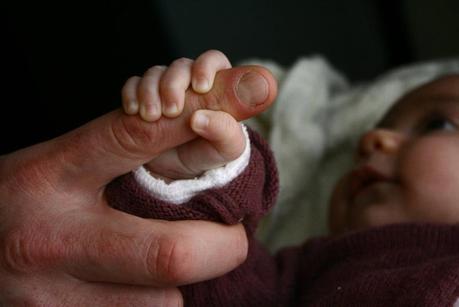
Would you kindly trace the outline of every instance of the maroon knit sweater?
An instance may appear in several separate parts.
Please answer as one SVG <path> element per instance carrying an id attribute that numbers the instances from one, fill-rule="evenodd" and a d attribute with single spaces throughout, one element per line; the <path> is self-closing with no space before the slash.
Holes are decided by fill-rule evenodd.
<path id="1" fill-rule="evenodd" d="M 278 178 L 273 157 L 267 145 L 258 135 L 249 131 L 252 145 L 250 163 L 241 175 L 223 188 L 211 189 L 201 193 L 182 205 L 169 204 L 152 197 L 137 184 L 132 175 L 120 177 L 108 186 L 107 195 L 110 204 L 115 208 L 143 217 L 173 220 L 192 219 L 202 219 L 232 224 L 243 221 L 249 238 L 249 253 L 246 262 L 231 272 L 221 277 L 208 281 L 181 287 L 186 306 L 399 306 L 451 306 L 459 296 L 459 225 L 400 224 L 346 234 L 338 237 L 313 239 L 299 247 L 294 247 L 283 250 L 275 257 L 268 254 L 252 236 L 260 217 L 268 211 L 275 201 L 278 189 Z"/>

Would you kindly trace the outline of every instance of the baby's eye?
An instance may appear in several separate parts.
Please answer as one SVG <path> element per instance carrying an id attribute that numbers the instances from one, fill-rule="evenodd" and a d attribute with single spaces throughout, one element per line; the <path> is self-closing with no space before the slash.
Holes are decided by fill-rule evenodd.
<path id="1" fill-rule="evenodd" d="M 436 131 L 440 130 L 449 131 L 455 131 L 457 130 L 457 126 L 448 119 L 443 117 L 435 117 L 428 120 L 421 126 L 421 130 L 423 133 L 427 133 Z"/>

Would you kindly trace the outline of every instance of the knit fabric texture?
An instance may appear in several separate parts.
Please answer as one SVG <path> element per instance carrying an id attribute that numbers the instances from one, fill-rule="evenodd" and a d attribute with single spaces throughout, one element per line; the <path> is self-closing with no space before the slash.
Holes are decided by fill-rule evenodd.
<path id="1" fill-rule="evenodd" d="M 232 181 L 244 171 L 248 164 L 250 159 L 251 151 L 250 140 L 246 126 L 240 123 L 245 139 L 245 147 L 242 154 L 236 159 L 229 162 L 222 166 L 205 171 L 197 177 L 192 179 L 182 179 L 173 181 L 169 183 L 154 177 L 143 165 L 132 172 L 137 183 L 143 187 L 148 193 L 159 199 L 169 203 L 180 204 L 187 202 L 194 196 L 203 191 L 213 188 L 222 187 Z"/>
<path id="2" fill-rule="evenodd" d="M 221 277 L 208 281 L 181 287 L 186 306 L 256 306 L 260 305 L 271 306 L 275 305 L 276 291 L 276 266 L 273 258 L 253 237 L 258 221 L 272 207 L 275 202 L 279 187 L 277 170 L 274 158 L 266 142 L 254 132 L 248 129 L 251 146 L 251 155 L 249 163 L 244 171 L 234 180 L 224 187 L 209 189 L 195 196 L 185 203 L 179 205 L 156 199 L 139 184 L 131 173 L 117 179 L 108 186 L 106 192 L 107 199 L 110 205 L 115 208 L 131 214 L 146 218 L 173 220 L 206 220 L 229 224 L 243 223 L 249 239 L 249 250 L 247 260 L 235 270 Z"/>
<path id="3" fill-rule="evenodd" d="M 406 224 L 392 225 L 348 233 L 335 237 L 314 238 L 301 246 L 286 248 L 273 257 L 260 246 L 253 236 L 259 218 L 271 208 L 275 201 L 278 189 L 277 173 L 272 155 L 265 142 L 256 133 L 250 132 L 252 154 L 248 167 L 234 181 L 223 187 L 202 192 L 186 203 L 177 205 L 155 199 L 140 187 L 131 174 L 118 178 L 107 187 L 107 199 L 113 207 L 141 217 L 172 220 L 200 219 L 232 224 L 242 221 L 246 228 L 249 240 L 249 251 L 247 260 L 235 270 L 219 278 L 181 287 L 186 306 L 353 306 L 395 306 L 425 306 L 434 307 L 453 306 L 459 296 L 459 225 Z"/>
<path id="4" fill-rule="evenodd" d="M 293 283 L 297 289 L 292 294 L 290 304 L 296 306 L 421 306 L 437 307 L 452 306 L 459 296 L 459 225 L 409 224 L 395 224 L 347 234 L 334 238 L 314 239 L 304 245 L 296 256 L 300 259 L 296 268 L 298 280 Z"/>

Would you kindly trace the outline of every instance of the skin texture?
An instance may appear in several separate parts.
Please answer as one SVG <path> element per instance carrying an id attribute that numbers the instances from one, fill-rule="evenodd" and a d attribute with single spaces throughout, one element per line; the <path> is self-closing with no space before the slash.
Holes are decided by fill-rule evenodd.
<path id="1" fill-rule="evenodd" d="M 452 75 L 437 79 L 407 94 L 398 101 L 375 128 L 362 136 L 356 152 L 356 162 L 354 168 L 344 175 L 338 184 L 330 202 L 330 230 L 335 234 L 347 231 L 388 224 L 406 222 L 459 223 L 459 75 Z"/>
<path id="2" fill-rule="evenodd" d="M 163 116 L 173 118 L 180 115 L 185 105 L 186 90 L 191 87 L 195 93 L 208 94 L 213 85 L 217 72 L 226 69 L 231 68 L 231 64 L 224 54 L 216 50 L 209 50 L 200 55 L 195 61 L 185 58 L 181 58 L 173 62 L 169 67 L 161 66 L 153 66 L 141 77 L 134 76 L 128 79 L 122 90 L 123 106 L 126 113 L 132 115 L 139 114 L 142 119 L 148 122 L 154 122 Z M 197 177 L 208 170 L 220 167 L 240 156 L 246 146 L 245 138 L 241 126 L 235 118 L 226 112 L 210 110 L 198 110 L 190 117 L 190 127 L 199 138 L 164 152 L 144 165 L 153 176 L 169 182 L 180 179 L 188 179 Z M 243 101 L 254 106 L 258 103 L 265 101 L 269 93 L 268 89 L 269 85 L 266 79 L 260 78 L 258 74 L 249 73 L 242 76 L 236 88 L 237 96 Z M 177 114 L 168 110 L 172 100 L 178 109 Z"/>
<path id="3" fill-rule="evenodd" d="M 176 118 L 163 117 L 152 123 L 144 121 L 138 116 L 130 116 L 119 110 L 107 114 L 61 137 L 0 157 L 0 281 L 0 306 L 116 306 L 132 304 L 136 306 L 179 306 L 184 303 L 176 286 L 218 276 L 234 268 L 244 260 L 247 252 L 247 241 L 242 225 L 227 226 L 201 221 L 168 222 L 142 219 L 109 208 L 104 197 L 105 185 L 118 176 L 130 171 L 167 151 L 197 138 L 196 134 L 189 126 L 191 115 L 198 109 L 223 110 L 238 120 L 255 115 L 268 107 L 276 95 L 275 81 L 268 70 L 258 67 L 241 67 L 218 73 L 212 90 L 205 95 L 199 94 L 190 89 L 186 91 L 183 114 Z M 238 83 L 247 72 L 255 72 L 269 84 L 267 99 L 254 105 L 244 103 L 237 95 Z"/>

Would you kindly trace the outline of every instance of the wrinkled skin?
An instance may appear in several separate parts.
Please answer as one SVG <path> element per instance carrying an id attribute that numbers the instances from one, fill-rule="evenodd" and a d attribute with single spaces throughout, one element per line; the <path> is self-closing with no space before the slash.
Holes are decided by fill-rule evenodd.
<path id="1" fill-rule="evenodd" d="M 258 67 L 244 67 L 220 72 L 211 91 L 203 96 L 187 90 L 183 115 L 176 118 L 162 118 L 153 123 L 148 123 L 135 116 L 127 116 L 120 110 L 113 111 L 61 137 L 0 157 L 0 305 L 15 306 L 164 306 L 180 306 L 184 303 L 176 286 L 213 278 L 233 269 L 245 259 L 247 251 L 247 240 L 242 225 L 228 226 L 202 221 L 187 221 L 171 222 L 143 219 L 120 212 L 108 207 L 104 195 L 105 186 L 116 177 L 132 170 L 173 147 L 194 140 L 196 136 L 189 127 L 188 122 L 194 110 L 204 108 L 226 111 L 238 119 L 250 117 L 264 110 L 275 97 L 275 81 L 268 71 Z M 266 101 L 255 106 L 243 105 L 234 92 L 237 83 L 246 71 L 256 71 L 270 83 L 270 92 Z"/>

